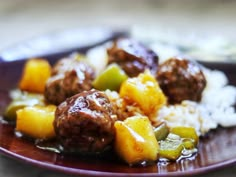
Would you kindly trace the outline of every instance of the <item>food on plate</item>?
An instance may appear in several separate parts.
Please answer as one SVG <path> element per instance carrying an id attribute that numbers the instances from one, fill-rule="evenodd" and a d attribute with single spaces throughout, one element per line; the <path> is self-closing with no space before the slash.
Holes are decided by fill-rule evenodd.
<path id="1" fill-rule="evenodd" d="M 18 91 L 14 90 L 15 95 L 13 97 L 12 95 L 12 100 L 10 104 L 7 107 L 4 114 L 5 118 L 10 121 L 15 121 L 16 117 L 16 114 L 17 110 L 21 109 L 27 106 L 41 105 L 41 106 L 45 105 L 44 102 L 44 98 L 42 94 L 35 93 L 23 92 Z"/>
<path id="2" fill-rule="evenodd" d="M 35 58 L 27 61 L 24 67 L 22 76 L 19 83 L 19 88 L 22 90 L 31 92 L 42 93 L 44 92 L 45 86 L 46 81 L 47 81 L 51 74 L 51 67 L 48 61 L 44 59 Z"/>
<path id="3" fill-rule="evenodd" d="M 114 109 L 107 96 L 103 92 L 95 90 L 88 91 L 84 91 L 73 96 L 67 99 L 58 106 L 55 115 L 54 126 L 57 137 L 61 144 L 64 151 L 68 152 L 93 153 L 100 153 L 104 151 L 111 146 L 115 135 L 114 124 L 117 118 Z"/>
<path id="4" fill-rule="evenodd" d="M 156 113 L 159 108 L 166 104 L 166 97 L 163 93 L 158 84 L 158 83 L 154 77 L 149 71 L 145 71 L 145 72 L 140 74 L 136 77 L 130 78 L 123 82 L 120 89 L 120 96 L 129 104 L 137 104 L 137 105 L 144 113 L 146 115 L 150 116 L 150 120 L 152 117 L 152 115 Z"/>
<path id="5" fill-rule="evenodd" d="M 196 130 L 192 127 L 181 126 L 177 126 L 172 128 L 171 128 L 170 132 L 177 135 L 181 137 L 181 138 L 194 140 L 193 144 L 194 143 L 196 145 L 197 145 L 199 140 L 199 136 L 197 135 Z"/>
<path id="6" fill-rule="evenodd" d="M 55 136 L 55 132 L 53 126 L 54 116 L 56 108 L 56 106 L 54 105 L 49 105 L 45 106 L 30 106 L 20 109 L 16 112 L 17 116 L 16 125 L 16 131 L 18 131 L 30 137 L 42 140 L 54 138 Z"/>
<path id="7" fill-rule="evenodd" d="M 184 148 L 184 147 L 180 138 L 180 137 L 174 135 L 174 139 L 172 134 L 172 138 L 169 138 L 169 137 L 165 140 L 160 141 L 160 149 L 159 154 L 161 158 L 165 158 L 167 159 L 174 160 L 178 159 L 181 155 Z"/>
<path id="8" fill-rule="evenodd" d="M 113 105 L 113 106 L 115 109 L 118 120 L 122 120 L 122 121 L 126 119 L 127 117 L 131 117 L 137 115 L 145 115 L 141 109 L 137 105 L 133 105 L 126 102 L 124 98 L 123 99 L 117 91 L 106 90 L 105 93 L 106 94 Z"/>
<path id="9" fill-rule="evenodd" d="M 20 88 L 11 92 L 12 100 L 6 110 L 5 119 L 16 121 L 16 131 L 35 140 L 39 139 L 50 143 L 52 139 L 58 143 L 56 147 L 57 152 L 87 155 L 101 155 L 105 153 L 111 154 L 129 165 L 147 165 L 151 163 L 181 160 L 187 158 L 194 158 L 197 153 L 198 146 L 205 134 L 219 125 L 224 126 L 231 126 L 236 125 L 236 115 L 234 106 L 236 101 L 236 87 L 227 85 L 227 79 L 222 72 L 209 70 L 195 61 L 179 57 L 172 57 L 160 63 L 156 54 L 144 45 L 130 38 L 123 38 L 113 41 L 112 45 L 103 48 L 102 56 L 93 51 L 83 55 L 76 53 L 61 59 L 52 67 L 48 67 L 51 74 L 46 81 L 40 83 L 44 90 L 36 94 L 34 90 Z M 38 75 L 34 73 L 31 78 L 37 80 Z M 25 67 L 31 62 L 27 60 Z M 96 66 L 100 61 L 102 66 Z M 217 98 L 212 102 L 212 96 Z M 224 116 L 224 121 L 218 116 Z M 107 57 L 103 54 L 107 52 Z"/>
<path id="10" fill-rule="evenodd" d="M 160 141 L 160 148 L 159 155 L 160 153 L 160 158 L 164 158 L 173 160 L 178 159 L 185 156 L 190 155 L 195 152 L 197 151 L 198 139 L 197 133 L 193 127 L 187 127 L 184 126 L 180 127 L 176 127 L 172 128 L 165 139 Z"/>
<path id="11" fill-rule="evenodd" d="M 156 53 L 139 42 L 133 39 L 127 38 L 120 38 L 114 42 L 111 48 L 107 49 L 108 57 L 108 63 L 116 63 L 121 66 L 121 68 L 125 71 L 128 76 L 132 77 L 136 76 L 141 73 L 148 69 L 152 72 L 155 72 L 157 68 L 158 61 L 158 57 Z"/>
<path id="12" fill-rule="evenodd" d="M 64 58 L 60 60 L 53 66 L 52 70 L 52 74 L 50 78 L 48 79 L 45 87 L 45 91 L 44 93 L 46 101 L 49 103 L 57 105 L 59 104 L 67 98 L 85 90 L 90 90 L 92 87 L 92 82 L 95 76 L 94 73 L 94 69 L 85 61 L 81 55 L 77 55 L 75 54 L 68 57 L 69 58 Z"/>
<path id="13" fill-rule="evenodd" d="M 124 71 L 116 64 L 110 64 L 103 72 L 99 74 L 93 82 L 92 84 L 94 88 L 101 90 L 108 90 L 106 89 L 118 91 L 122 82 L 126 80 L 128 77 Z"/>
<path id="14" fill-rule="evenodd" d="M 163 92 L 168 96 L 168 101 L 172 104 L 177 103 L 181 103 L 181 101 L 185 100 L 200 101 L 202 93 L 206 85 L 206 80 L 200 66 L 196 62 L 189 60 L 187 60 L 183 58 L 174 57 L 169 59 L 163 63 L 159 65 L 158 70 L 156 76 L 161 88 L 162 88 Z"/>
<path id="15" fill-rule="evenodd" d="M 165 122 L 162 123 L 156 127 L 154 129 L 154 133 L 157 140 L 158 141 L 166 139 L 166 138 L 168 135 L 170 131 L 169 132 L 169 127 L 167 126 Z"/>
<path id="16" fill-rule="evenodd" d="M 119 156 L 124 160 L 130 165 L 145 162 L 152 162 L 157 160 L 159 151 L 159 146 L 154 133 L 153 128 L 147 116 L 134 116 L 132 117 L 128 117 L 126 120 L 122 121 L 116 121 L 115 124 L 116 135 L 115 142 L 115 149 Z"/>

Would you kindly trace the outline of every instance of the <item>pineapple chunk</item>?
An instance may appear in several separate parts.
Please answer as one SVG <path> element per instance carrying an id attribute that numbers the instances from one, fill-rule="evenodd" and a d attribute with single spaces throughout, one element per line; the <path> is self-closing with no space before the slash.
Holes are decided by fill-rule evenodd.
<path id="1" fill-rule="evenodd" d="M 18 131 L 24 134 L 33 138 L 40 139 L 49 139 L 54 137 L 55 135 L 53 124 L 54 119 L 54 115 L 56 108 L 57 107 L 53 105 L 49 105 L 47 106 L 40 106 L 24 107 L 24 108 L 17 111 L 16 131 Z"/>
<path id="2" fill-rule="evenodd" d="M 45 105 L 44 101 L 44 97 L 43 94 L 38 94 L 26 92 L 22 92 L 18 90 L 15 90 L 11 92 L 12 98 L 13 99 L 7 107 L 4 114 L 4 118 L 10 121 L 15 121 L 16 119 L 16 111 L 23 108 L 27 106 L 41 105 Z"/>
<path id="3" fill-rule="evenodd" d="M 153 161 L 157 160 L 158 156 L 158 154 L 159 146 L 154 133 L 153 129 L 149 120 L 146 116 L 134 116 L 128 118 L 124 121 L 116 121 L 115 124 L 116 135 L 115 142 L 115 149 L 118 155 L 125 161 L 130 165 L 140 163 L 146 161 Z"/>
<path id="4" fill-rule="evenodd" d="M 154 114 L 161 107 L 165 104 L 167 99 L 160 88 L 158 83 L 154 77 L 153 77 L 149 71 L 145 71 L 145 73 L 142 73 L 137 76 L 139 77 L 130 78 L 123 82 L 120 89 L 120 96 L 124 98 L 127 102 L 133 104 L 137 104 L 143 111 L 147 116 Z"/>
<path id="5" fill-rule="evenodd" d="M 22 90 L 32 92 L 43 93 L 45 88 L 46 81 L 47 81 L 51 74 L 51 67 L 48 61 L 44 59 L 31 59 L 27 61 L 24 67 L 22 76 L 19 83 L 19 88 Z"/>

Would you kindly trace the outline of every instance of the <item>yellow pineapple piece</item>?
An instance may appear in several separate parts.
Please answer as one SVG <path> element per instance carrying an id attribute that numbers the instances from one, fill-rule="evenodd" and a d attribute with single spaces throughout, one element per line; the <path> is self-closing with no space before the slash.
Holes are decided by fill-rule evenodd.
<path id="1" fill-rule="evenodd" d="M 22 91 L 23 90 L 31 92 L 43 93 L 45 88 L 46 81 L 47 81 L 51 74 L 51 67 L 48 61 L 44 59 L 31 59 L 27 61 L 24 67 L 22 76 L 19 83 L 19 87 Z"/>
<path id="2" fill-rule="evenodd" d="M 146 161 L 153 161 L 157 160 L 159 147 L 157 140 L 156 140 L 154 132 L 148 117 L 144 116 L 135 116 L 127 118 L 125 121 L 116 121 L 115 124 L 116 135 L 115 140 L 115 149 L 118 155 L 126 162 L 131 165 L 134 164 Z"/>
<path id="3" fill-rule="evenodd" d="M 120 96 L 124 98 L 127 102 L 132 104 L 136 104 L 142 109 L 145 114 L 146 115 L 150 115 L 156 113 L 157 110 L 164 105 L 165 105 L 167 100 L 166 97 L 160 88 L 158 83 L 154 77 L 149 71 L 145 71 L 145 73 L 142 73 L 137 76 L 139 77 L 130 78 L 123 82 L 120 89 Z"/>
<path id="4" fill-rule="evenodd" d="M 54 119 L 54 115 L 56 108 L 57 107 L 53 105 L 50 105 L 46 106 L 40 106 L 24 107 L 24 108 L 17 111 L 16 130 L 24 134 L 33 138 L 40 139 L 49 139 L 54 137 L 55 135 L 53 124 Z"/>

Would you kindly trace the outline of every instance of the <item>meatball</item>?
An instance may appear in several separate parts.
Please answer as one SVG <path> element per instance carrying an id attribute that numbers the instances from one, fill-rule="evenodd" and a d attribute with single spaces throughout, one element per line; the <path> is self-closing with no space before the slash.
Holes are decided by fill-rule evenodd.
<path id="1" fill-rule="evenodd" d="M 196 62 L 185 59 L 174 57 L 159 65 L 159 67 L 156 76 L 161 88 L 165 94 L 168 98 L 168 102 L 171 104 L 179 103 L 184 100 L 200 101 L 201 99 L 202 92 L 204 89 L 206 85 L 206 80 L 204 75 L 200 67 Z"/>
<path id="2" fill-rule="evenodd" d="M 92 82 L 95 77 L 95 72 L 93 68 L 84 61 L 83 60 L 79 60 L 68 58 L 63 58 L 65 59 L 61 59 L 53 68 L 52 71 L 52 75 L 48 80 L 46 84 L 44 95 L 45 95 L 45 100 L 49 103 L 57 105 L 59 104 L 67 98 L 72 96 L 85 90 L 90 90 L 92 87 Z"/>
<path id="3" fill-rule="evenodd" d="M 63 148 L 67 152 L 77 152 L 89 154 L 94 154 L 100 153 L 108 149 L 113 141 L 115 133 L 114 124 L 117 118 L 115 111 L 107 96 L 102 92 L 93 89 L 89 91 L 84 91 L 71 97 L 67 99 L 58 106 L 55 113 L 54 127 L 57 137 Z"/>
<path id="4" fill-rule="evenodd" d="M 140 73 L 144 72 L 145 69 L 149 69 L 151 72 L 155 73 L 157 68 L 158 60 L 158 56 L 151 50 L 147 48 L 143 45 L 140 43 L 134 40 L 127 38 L 120 38 L 114 42 L 112 47 L 107 50 L 108 56 L 108 64 L 115 62 L 116 63 L 121 66 L 121 68 L 125 71 L 128 76 L 133 77 L 137 76 Z"/>

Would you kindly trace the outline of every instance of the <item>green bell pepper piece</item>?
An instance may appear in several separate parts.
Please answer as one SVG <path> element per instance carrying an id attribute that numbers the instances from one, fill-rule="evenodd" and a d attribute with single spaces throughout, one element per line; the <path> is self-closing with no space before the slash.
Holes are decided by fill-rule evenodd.
<path id="1" fill-rule="evenodd" d="M 99 75 L 96 78 L 93 82 L 93 87 L 99 90 L 104 90 L 108 89 L 118 91 L 122 82 L 126 80 L 128 77 L 124 71 L 116 64 L 111 64 Z"/>
<path id="2" fill-rule="evenodd" d="M 181 140 L 166 140 L 158 142 L 160 143 L 160 149 L 159 153 L 160 157 L 161 157 L 171 160 L 175 160 L 179 158 L 181 156 L 183 148 L 184 148 Z"/>
<path id="3" fill-rule="evenodd" d="M 180 136 L 182 138 L 186 138 L 193 139 L 194 141 L 194 145 L 197 146 L 199 139 L 199 137 L 196 132 L 194 127 L 176 126 L 178 127 L 175 127 L 171 128 L 170 132 Z"/>
<path id="4" fill-rule="evenodd" d="M 44 105 L 43 96 L 44 95 L 31 93 L 25 92 L 21 92 L 15 89 L 13 99 L 7 107 L 4 114 L 4 118 L 7 120 L 11 121 L 15 121 L 16 119 L 16 114 L 17 110 L 21 109 L 27 106 L 40 105 Z"/>
<path id="5" fill-rule="evenodd" d="M 163 123 L 161 124 L 157 127 L 155 127 L 154 132 L 155 136 L 157 140 L 157 141 L 164 140 L 165 140 L 169 133 L 169 129 L 166 124 L 167 123 Z"/>

